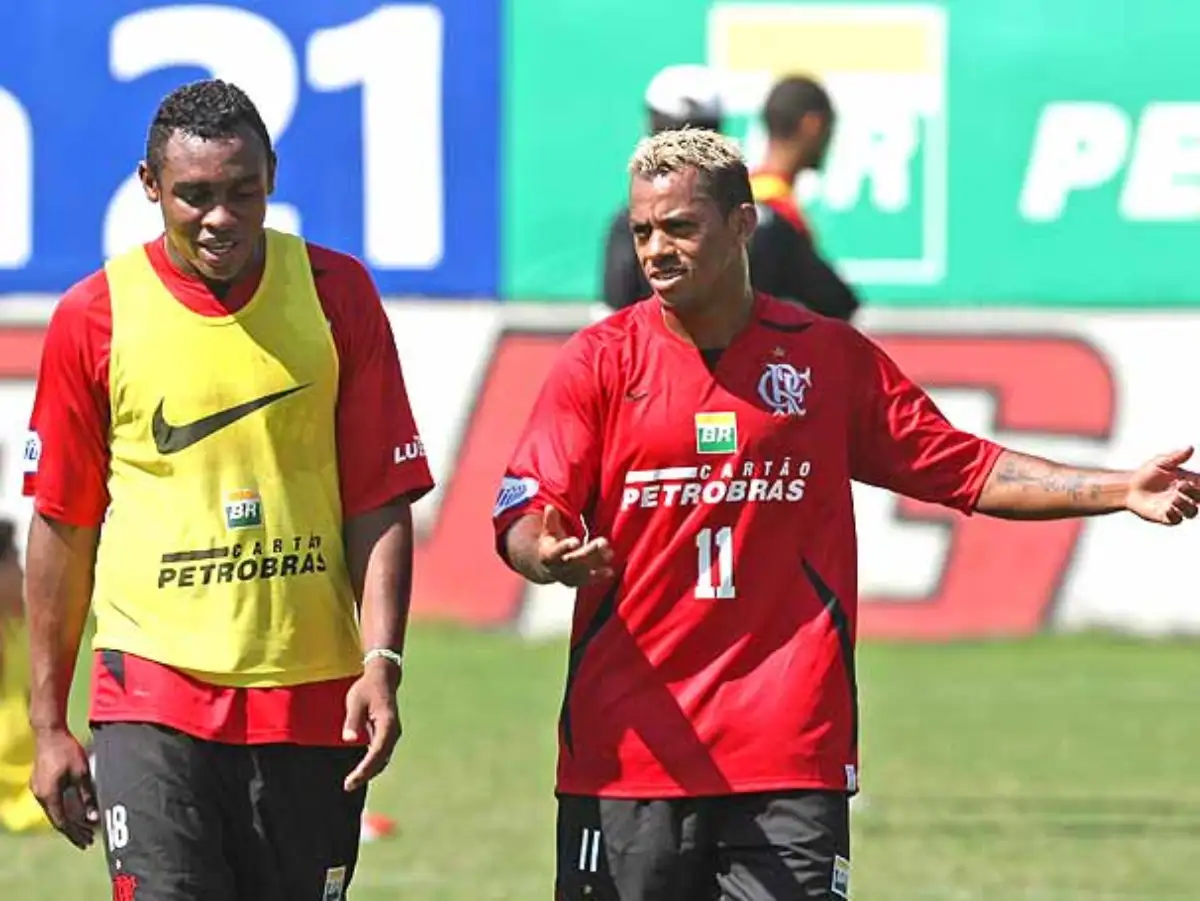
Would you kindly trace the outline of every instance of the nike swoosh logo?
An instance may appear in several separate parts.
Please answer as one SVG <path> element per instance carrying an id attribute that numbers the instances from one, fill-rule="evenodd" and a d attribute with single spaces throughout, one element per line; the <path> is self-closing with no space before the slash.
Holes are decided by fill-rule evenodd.
<path id="1" fill-rule="evenodd" d="M 152 433 L 158 452 L 163 455 L 178 453 L 252 413 L 308 386 L 301 385 L 260 397 L 182 425 L 172 425 L 166 421 L 163 411 L 164 400 L 160 400 L 152 418 Z"/>

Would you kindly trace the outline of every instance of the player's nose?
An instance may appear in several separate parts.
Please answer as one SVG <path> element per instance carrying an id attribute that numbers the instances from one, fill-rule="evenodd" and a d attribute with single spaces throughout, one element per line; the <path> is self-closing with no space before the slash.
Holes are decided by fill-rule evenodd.
<path id="1" fill-rule="evenodd" d="M 668 237 L 661 230 L 655 230 L 651 232 L 646 244 L 646 255 L 651 261 L 671 253 L 671 246 Z"/>
<path id="2" fill-rule="evenodd" d="M 236 227 L 238 220 L 233 211 L 225 204 L 216 204 L 208 210 L 203 218 L 202 223 L 205 230 L 211 233 L 219 234 L 231 231 Z"/>

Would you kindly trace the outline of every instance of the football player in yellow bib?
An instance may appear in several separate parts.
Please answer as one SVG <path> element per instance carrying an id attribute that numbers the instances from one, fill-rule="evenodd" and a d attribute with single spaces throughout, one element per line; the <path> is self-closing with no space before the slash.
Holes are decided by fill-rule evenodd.
<path id="1" fill-rule="evenodd" d="M 264 226 L 277 163 L 269 135 L 252 101 L 233 84 L 210 79 L 183 86 L 166 97 L 153 118 L 139 171 L 146 197 L 161 208 L 163 235 L 115 256 L 63 296 L 47 330 L 28 440 L 26 493 L 35 497 L 27 564 L 32 673 L 31 717 L 38 741 L 33 788 L 55 826 L 82 848 L 102 824 L 114 895 L 143 901 L 341 899 L 355 874 L 366 783 L 386 766 L 399 734 L 397 704 L 412 567 L 412 504 L 433 486 L 385 311 L 367 270 L 355 258 Z M 96 618 L 90 715 L 94 736 L 95 792 L 84 751 L 66 727 L 64 710 L 88 607 Z"/>

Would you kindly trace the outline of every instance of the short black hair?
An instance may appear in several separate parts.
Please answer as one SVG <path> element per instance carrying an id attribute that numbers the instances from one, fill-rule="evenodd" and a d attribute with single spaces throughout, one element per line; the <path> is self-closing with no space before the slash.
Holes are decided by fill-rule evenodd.
<path id="1" fill-rule="evenodd" d="M 823 86 L 813 79 L 805 76 L 789 76 L 778 81 L 770 90 L 762 111 L 762 118 L 770 138 L 785 139 L 793 135 L 802 118 L 809 113 L 816 113 L 832 119 L 833 109 L 831 99 Z"/>
<path id="2" fill-rule="evenodd" d="M 711 173 L 700 172 L 698 179 L 698 185 L 705 194 L 716 203 L 723 216 L 727 216 L 735 209 L 742 205 L 755 203 L 747 166 L 743 163 L 739 162 Z"/>
<path id="3" fill-rule="evenodd" d="M 176 131 L 206 140 L 231 138 L 242 128 L 248 128 L 260 138 L 269 158 L 273 158 L 274 152 L 269 134 L 257 109 L 246 93 L 235 85 L 219 79 L 207 79 L 186 84 L 172 91 L 160 103 L 148 132 L 146 148 L 146 162 L 156 175 L 161 169 L 165 145 Z"/>

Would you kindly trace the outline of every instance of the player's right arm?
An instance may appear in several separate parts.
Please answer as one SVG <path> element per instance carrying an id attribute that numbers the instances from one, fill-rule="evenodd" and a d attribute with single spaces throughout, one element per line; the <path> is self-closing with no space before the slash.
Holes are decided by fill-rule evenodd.
<path id="1" fill-rule="evenodd" d="M 111 329 L 106 284 L 101 272 L 71 289 L 54 310 L 44 341 L 26 454 L 24 492 L 35 500 L 27 547 L 25 596 L 31 656 L 30 719 L 38 745 L 32 787 L 52 823 L 80 848 L 91 844 L 98 816 L 87 756 L 70 732 L 67 718 L 68 698 L 89 609 L 99 528 L 107 505 L 108 432 L 107 349 Z M 66 804 L 66 794 L 73 788 L 83 803 L 75 811 Z"/>
<path id="2" fill-rule="evenodd" d="M 545 584 L 557 581 L 574 587 L 611 576 L 612 551 L 605 537 L 588 536 L 584 516 L 598 489 L 601 457 L 601 392 L 595 348 L 584 335 L 576 335 L 564 345 L 541 390 L 503 478 L 493 515 L 498 551 L 508 565 L 533 583 Z"/>

